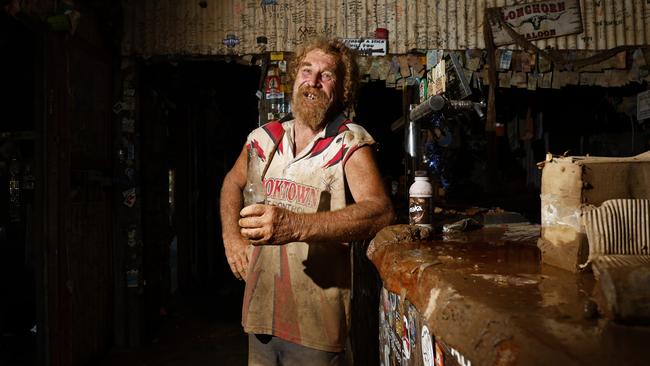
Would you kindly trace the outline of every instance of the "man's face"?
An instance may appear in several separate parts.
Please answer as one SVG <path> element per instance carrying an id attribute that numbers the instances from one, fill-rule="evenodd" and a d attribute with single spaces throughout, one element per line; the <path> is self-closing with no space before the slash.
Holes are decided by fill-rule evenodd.
<path id="1" fill-rule="evenodd" d="M 294 114 L 298 120 L 304 123 L 313 130 L 317 130 L 323 127 L 327 113 L 335 104 L 337 96 L 337 79 L 336 60 L 335 56 L 327 54 L 320 50 L 316 49 L 307 53 L 299 66 L 293 88 L 293 92 L 292 107 Z"/>

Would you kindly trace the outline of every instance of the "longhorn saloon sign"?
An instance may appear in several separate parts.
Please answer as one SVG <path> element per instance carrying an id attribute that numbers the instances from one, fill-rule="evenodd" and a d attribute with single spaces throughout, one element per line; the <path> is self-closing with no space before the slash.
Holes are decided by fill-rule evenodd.
<path id="1" fill-rule="evenodd" d="M 555 37 L 583 32 L 579 0 L 557 0 L 553 1 L 544 1 L 510 6 L 499 8 L 504 22 L 508 24 L 516 32 L 528 40 L 535 40 Z M 501 23 L 491 23 L 495 45 L 499 46 L 514 43 L 513 39 L 501 25 Z"/>

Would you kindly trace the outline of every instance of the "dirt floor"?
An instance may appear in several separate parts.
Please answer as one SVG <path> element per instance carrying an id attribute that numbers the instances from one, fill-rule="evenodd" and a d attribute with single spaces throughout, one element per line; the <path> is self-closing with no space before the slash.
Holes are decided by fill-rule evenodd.
<path id="1" fill-rule="evenodd" d="M 101 366 L 154 366 L 181 365 L 185 366 L 204 365 L 214 365 L 235 366 L 247 364 L 247 339 L 240 324 L 240 312 L 241 298 L 234 301 L 226 301 L 223 296 L 216 294 L 182 298 L 175 309 L 171 309 L 169 314 L 161 326 L 158 336 L 150 344 L 138 349 L 130 349 L 124 350 L 114 349 L 104 358 L 91 364 Z"/>

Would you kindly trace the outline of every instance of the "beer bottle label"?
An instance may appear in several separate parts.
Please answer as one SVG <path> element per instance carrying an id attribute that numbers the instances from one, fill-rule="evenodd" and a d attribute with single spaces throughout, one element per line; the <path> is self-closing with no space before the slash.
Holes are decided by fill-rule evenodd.
<path id="1" fill-rule="evenodd" d="M 431 197 L 409 197 L 409 224 L 416 225 L 431 226 L 430 210 L 431 204 Z"/>

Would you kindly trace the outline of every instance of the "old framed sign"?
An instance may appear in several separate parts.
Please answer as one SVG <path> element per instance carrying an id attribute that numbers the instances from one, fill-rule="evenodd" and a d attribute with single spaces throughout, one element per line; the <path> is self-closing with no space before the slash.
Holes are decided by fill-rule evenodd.
<path id="1" fill-rule="evenodd" d="M 546 1 L 526 3 L 498 8 L 502 16 L 503 21 L 509 25 L 516 32 L 528 40 L 535 40 L 581 33 L 583 29 L 580 6 L 579 0 L 557 0 L 553 1 Z M 499 46 L 514 43 L 516 43 L 503 27 L 499 21 L 495 24 L 491 22 L 495 45 Z"/>

